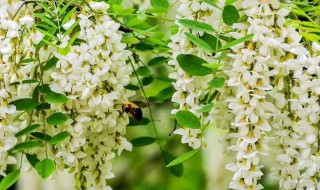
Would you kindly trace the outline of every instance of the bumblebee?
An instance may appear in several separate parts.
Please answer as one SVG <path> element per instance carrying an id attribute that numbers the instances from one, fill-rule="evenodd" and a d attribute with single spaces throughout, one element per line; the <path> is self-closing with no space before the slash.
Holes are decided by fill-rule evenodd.
<path id="1" fill-rule="evenodd" d="M 123 104 L 122 107 L 123 112 L 130 114 L 133 120 L 138 120 L 139 122 L 142 118 L 143 114 L 142 115 L 142 110 L 135 104 L 131 102 L 127 102 Z"/>

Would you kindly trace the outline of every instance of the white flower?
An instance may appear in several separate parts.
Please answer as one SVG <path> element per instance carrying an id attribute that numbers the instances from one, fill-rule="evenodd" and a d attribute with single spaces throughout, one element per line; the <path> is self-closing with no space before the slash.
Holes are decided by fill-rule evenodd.
<path id="1" fill-rule="evenodd" d="M 25 16 L 19 19 L 21 25 L 26 25 L 28 29 L 29 28 L 34 24 L 34 19 L 28 15 Z"/>
<path id="2" fill-rule="evenodd" d="M 89 3 L 90 8 L 91 8 L 95 11 L 100 12 L 104 12 L 111 6 L 109 5 L 104 2 L 98 2 L 92 1 L 90 2 Z"/>

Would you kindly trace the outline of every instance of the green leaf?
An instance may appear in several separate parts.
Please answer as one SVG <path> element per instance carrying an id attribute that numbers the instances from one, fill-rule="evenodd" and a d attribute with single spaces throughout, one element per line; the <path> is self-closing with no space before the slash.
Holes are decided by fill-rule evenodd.
<path id="1" fill-rule="evenodd" d="M 191 29 L 192 30 L 208 32 L 213 32 L 215 31 L 212 26 L 203 22 L 200 22 L 195 20 L 183 19 L 179 19 L 178 23 L 179 22 L 182 25 L 186 27 Z"/>
<path id="2" fill-rule="evenodd" d="M 52 92 L 49 86 L 49 84 L 42 84 L 44 85 L 39 86 L 39 91 L 45 94 L 48 94 L 46 93 Z"/>
<path id="3" fill-rule="evenodd" d="M 21 81 L 21 84 L 19 81 L 9 84 L 11 85 L 15 85 L 26 84 L 30 84 L 37 83 L 40 81 L 33 79 L 28 79 Z"/>
<path id="4" fill-rule="evenodd" d="M 151 122 L 150 121 L 148 118 L 142 117 L 143 118 L 139 121 L 135 120 L 132 120 L 132 119 L 130 116 L 129 123 L 127 126 L 134 126 L 147 125 Z"/>
<path id="5" fill-rule="evenodd" d="M 52 91 L 48 93 L 47 93 L 44 98 L 48 103 L 66 103 L 68 100 L 67 96 Z"/>
<path id="6" fill-rule="evenodd" d="M 169 163 L 166 167 L 169 167 L 174 166 L 183 162 L 195 155 L 199 150 L 200 149 L 195 149 L 191 151 L 190 151 L 175 159 Z"/>
<path id="7" fill-rule="evenodd" d="M 1 182 L 0 183 L 0 190 L 5 190 L 12 186 L 19 178 L 20 176 L 20 171 L 19 169 L 17 170 L 12 172 L 3 178 Z"/>
<path id="8" fill-rule="evenodd" d="M 37 17 L 41 19 L 41 20 L 55 28 L 57 28 L 56 24 L 55 23 L 51 21 L 51 17 L 50 19 L 46 17 L 45 18 L 45 13 L 32 13 Z"/>
<path id="9" fill-rule="evenodd" d="M 168 60 L 168 58 L 166 57 L 159 56 L 161 57 L 156 57 L 152 59 L 148 62 L 148 66 L 157 66 L 162 65 L 162 64 L 167 62 Z"/>
<path id="10" fill-rule="evenodd" d="M 209 82 L 208 85 L 215 88 L 219 88 L 223 86 L 225 82 L 225 79 L 223 78 L 215 78 Z"/>
<path id="11" fill-rule="evenodd" d="M 15 136 L 16 137 L 18 137 L 28 133 L 36 129 L 41 125 L 38 124 L 32 124 L 34 125 L 30 125 L 18 132 Z"/>
<path id="12" fill-rule="evenodd" d="M 59 54 L 66 56 L 70 51 L 71 50 L 71 46 L 69 45 L 64 48 L 61 48 L 58 50 Z"/>
<path id="13" fill-rule="evenodd" d="M 213 52 L 213 50 L 210 45 L 209 45 L 204 41 L 200 38 L 192 34 L 188 33 L 185 32 L 185 34 L 186 38 L 197 46 L 207 51 Z"/>
<path id="14" fill-rule="evenodd" d="M 51 143 L 52 145 L 55 144 L 59 143 L 66 139 L 70 136 L 69 132 L 65 131 L 61 132 L 54 136 L 48 141 L 50 145 Z"/>
<path id="15" fill-rule="evenodd" d="M 173 95 L 175 91 L 174 90 L 172 87 L 172 86 L 169 87 L 164 89 L 160 91 L 156 98 L 161 101 L 163 101 L 171 98 Z"/>
<path id="16" fill-rule="evenodd" d="M 182 164 L 181 163 L 171 167 L 167 167 L 170 172 L 171 173 L 176 176 L 179 177 L 181 177 L 183 175 L 184 169 Z M 164 164 L 167 165 L 172 161 L 176 159 L 176 157 L 172 154 L 166 151 L 162 151 L 161 153 Z"/>
<path id="17" fill-rule="evenodd" d="M 196 76 L 204 76 L 210 74 L 212 74 L 212 70 L 209 68 L 202 65 L 203 63 L 207 63 L 206 61 L 196 56 L 190 54 L 184 55 L 186 54 L 179 54 L 181 55 L 177 56 L 177 60 L 180 66 L 186 73 Z"/>
<path id="18" fill-rule="evenodd" d="M 26 157 L 30 164 L 34 167 L 35 167 L 35 166 L 40 160 L 35 156 L 37 155 L 26 154 Z"/>
<path id="19" fill-rule="evenodd" d="M 225 3 L 225 5 L 227 5 L 231 4 L 236 1 L 238 0 L 226 0 Z"/>
<path id="20" fill-rule="evenodd" d="M 132 27 L 143 23 L 147 20 L 148 16 L 145 14 L 141 14 L 137 15 L 141 17 L 132 17 L 131 19 L 127 24 L 128 27 Z"/>
<path id="21" fill-rule="evenodd" d="M 232 24 L 237 22 L 237 21 L 240 17 L 240 16 L 237 9 L 232 5 L 228 5 L 224 7 L 223 11 L 222 16 L 224 23 L 228 25 L 232 25 Z"/>
<path id="22" fill-rule="evenodd" d="M 139 67 L 136 71 L 138 75 L 142 76 L 143 77 L 147 77 L 151 76 L 151 71 L 146 67 Z"/>
<path id="23" fill-rule="evenodd" d="M 149 77 L 142 78 L 142 85 L 145 86 L 149 85 L 150 84 L 154 81 L 154 77 L 153 76 L 149 76 Z"/>
<path id="24" fill-rule="evenodd" d="M 56 66 L 56 63 L 60 60 L 58 58 L 54 57 L 53 57 L 51 58 L 49 59 L 51 60 L 47 60 L 49 61 L 45 64 L 44 69 L 46 71 Z"/>
<path id="25" fill-rule="evenodd" d="M 68 28 L 66 32 L 64 32 L 64 36 L 66 36 L 70 34 L 73 30 L 75 27 L 79 25 L 80 19 L 77 20 Z M 68 43 L 70 46 L 69 42 Z"/>
<path id="26" fill-rule="evenodd" d="M 136 91 L 140 89 L 140 87 L 136 85 L 128 84 L 130 85 L 126 85 L 125 88 L 126 89 Z"/>
<path id="27" fill-rule="evenodd" d="M 19 99 L 11 102 L 9 103 L 13 105 L 17 108 L 15 109 L 21 111 L 26 110 L 31 110 L 33 109 L 39 104 L 38 101 L 30 98 L 21 98 L 23 99 Z"/>
<path id="28" fill-rule="evenodd" d="M 29 63 L 34 62 L 37 60 L 33 58 L 26 58 L 28 59 L 24 59 L 20 60 L 19 64 Z"/>
<path id="29" fill-rule="evenodd" d="M 48 124 L 53 125 L 60 125 L 66 122 L 68 118 L 66 114 L 59 112 L 55 113 L 54 113 L 47 118 L 46 120 Z"/>
<path id="30" fill-rule="evenodd" d="M 41 177 L 44 179 L 48 178 L 55 170 L 55 164 L 53 160 L 46 158 L 46 159 L 39 161 L 35 166 L 35 168 L 40 176 Z"/>
<path id="31" fill-rule="evenodd" d="M 155 138 L 151 137 L 138 137 L 140 138 L 136 138 L 130 141 L 132 143 L 133 147 L 140 147 L 149 145 L 155 142 L 156 140 Z"/>
<path id="32" fill-rule="evenodd" d="M 208 4 L 221 10 L 221 8 L 215 3 L 211 0 L 201 0 L 204 2 Z"/>
<path id="33" fill-rule="evenodd" d="M 214 105 L 212 102 L 202 107 L 201 109 L 197 110 L 199 113 L 206 113 L 211 111 L 214 106 Z"/>
<path id="34" fill-rule="evenodd" d="M 181 110 L 176 113 L 176 119 L 179 124 L 184 127 L 190 128 L 197 129 L 201 128 L 201 124 L 198 117 L 191 112 L 186 110 Z"/>
<path id="35" fill-rule="evenodd" d="M 150 3 L 153 8 L 163 10 L 167 10 L 169 8 L 169 4 L 168 0 L 150 0 Z"/>
<path id="36" fill-rule="evenodd" d="M 33 148 L 40 147 L 42 144 L 40 142 L 36 141 L 28 141 L 26 142 L 20 143 L 15 145 L 12 149 L 14 151 L 22 151 Z"/>
<path id="37" fill-rule="evenodd" d="M 227 49 L 243 42 L 252 38 L 253 36 L 253 34 L 248 34 L 250 35 L 247 35 L 243 37 L 236 40 L 230 42 L 221 47 L 219 50 L 220 51 Z"/>
<path id="38" fill-rule="evenodd" d="M 76 11 L 77 7 L 75 7 L 70 10 L 72 11 L 68 11 L 68 12 L 63 19 L 61 25 L 63 25 L 69 21 L 70 21 L 70 19 L 73 13 Z M 71 2 L 70 0 L 69 2 Z"/>
<path id="39" fill-rule="evenodd" d="M 42 7 L 45 11 L 44 12 L 48 13 L 52 16 L 55 16 L 55 14 L 47 5 L 47 3 L 39 3 L 38 6 Z"/>
<path id="40" fill-rule="evenodd" d="M 48 142 L 52 137 L 51 136 L 46 134 L 42 132 L 34 132 L 30 133 L 30 135 L 41 140 L 46 141 Z"/>
<path id="41" fill-rule="evenodd" d="M 203 33 L 205 34 L 199 38 L 202 40 L 210 46 L 213 52 L 217 52 L 219 48 L 221 48 L 222 45 L 220 40 L 216 37 L 207 33 Z"/>
<path id="42" fill-rule="evenodd" d="M 51 109 L 51 104 L 49 104 L 45 102 L 46 103 L 42 103 L 37 106 L 36 107 L 37 111 L 42 110 L 46 110 Z"/>
<path id="43" fill-rule="evenodd" d="M 74 1 L 75 0 L 69 0 L 67 4 L 66 2 L 66 4 L 59 12 L 60 17 L 63 13 L 64 14 L 67 9 Z M 72 15 L 73 11 L 69 11 L 67 15 L 70 13 L 71 12 Z M 62 26 L 64 23 L 66 22 L 62 22 Z"/>

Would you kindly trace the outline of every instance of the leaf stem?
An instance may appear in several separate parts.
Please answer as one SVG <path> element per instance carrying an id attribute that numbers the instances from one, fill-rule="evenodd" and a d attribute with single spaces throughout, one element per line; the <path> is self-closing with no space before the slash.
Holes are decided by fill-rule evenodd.
<path id="1" fill-rule="evenodd" d="M 149 112 L 151 120 L 155 134 L 157 138 L 158 143 L 161 151 L 162 151 L 162 147 L 158 133 L 158 132 L 155 125 L 153 116 L 152 111 L 150 105 L 150 103 L 148 99 L 145 91 L 140 79 L 139 78 L 138 73 L 137 75 L 136 69 L 135 69 L 131 59 L 129 57 L 129 61 L 136 77 L 140 86 L 144 96 L 148 105 Z"/>

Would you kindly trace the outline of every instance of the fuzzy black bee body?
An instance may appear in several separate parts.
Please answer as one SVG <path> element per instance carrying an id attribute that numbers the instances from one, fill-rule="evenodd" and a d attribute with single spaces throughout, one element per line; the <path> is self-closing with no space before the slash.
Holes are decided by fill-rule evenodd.
<path id="1" fill-rule="evenodd" d="M 138 106 L 131 102 L 127 102 L 123 104 L 122 107 L 123 112 L 130 114 L 133 120 L 137 120 L 139 121 L 141 120 L 143 115 L 142 111 Z"/>

